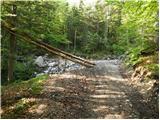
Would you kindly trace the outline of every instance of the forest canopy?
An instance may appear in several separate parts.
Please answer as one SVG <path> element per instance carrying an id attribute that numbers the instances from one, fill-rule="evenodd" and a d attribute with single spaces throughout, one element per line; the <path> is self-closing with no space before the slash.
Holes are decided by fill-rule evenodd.
<path id="1" fill-rule="evenodd" d="M 18 29 L 32 36 L 32 37 L 58 48 L 75 54 L 84 57 L 98 59 L 106 57 L 108 55 L 113 55 L 118 56 L 126 54 L 128 55 L 127 63 L 133 66 L 141 62 L 141 56 L 146 55 L 151 55 L 158 56 L 158 1 L 154 0 L 148 1 L 121 1 L 97 0 L 93 1 L 83 0 L 76 1 L 72 0 L 64 1 L 66 0 L 55 0 L 51 1 L 2 1 L 2 20 L 14 25 L 16 29 Z M 22 41 L 18 41 L 22 38 L 16 37 L 15 56 L 16 61 L 14 70 L 15 74 L 15 79 L 28 79 L 28 76 L 32 76 L 34 69 L 32 66 L 32 60 L 35 55 L 41 55 L 45 53 L 43 50 L 38 50 L 38 52 L 36 47 Z M 2 65 L 1 69 L 5 75 L 3 76 L 7 76 L 8 67 L 7 66 L 9 47 L 9 42 L 10 36 L 9 32 L 2 28 Z M 156 64 L 158 58 L 152 63 Z M 13 8 L 16 8 L 15 13 L 13 13 Z M 22 58 L 24 60 L 18 60 Z M 25 67 L 25 65 L 30 67 Z M 3 79 L 8 79 L 4 77 Z"/>

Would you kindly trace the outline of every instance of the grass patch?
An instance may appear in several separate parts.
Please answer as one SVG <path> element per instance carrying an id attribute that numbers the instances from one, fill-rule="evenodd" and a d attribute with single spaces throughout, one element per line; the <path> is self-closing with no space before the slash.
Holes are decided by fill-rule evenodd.
<path id="1" fill-rule="evenodd" d="M 44 76 L 39 76 L 26 81 L 16 81 L 7 85 L 3 86 L 1 86 L 1 94 L 2 106 L 2 110 L 4 111 L 1 115 L 2 118 L 24 118 L 23 114 L 24 115 L 26 114 L 26 110 L 31 107 L 31 106 L 35 104 L 35 101 L 33 100 L 35 96 L 40 94 L 43 88 L 43 84 L 44 82 L 48 77 L 48 75 L 42 75 Z"/>
<path id="2" fill-rule="evenodd" d="M 29 79 L 31 80 L 23 81 L 16 81 L 7 85 L 3 86 L 1 86 L 1 90 L 2 104 L 4 100 L 5 102 L 6 100 L 15 98 L 17 95 L 21 97 L 27 96 L 31 96 L 35 95 L 40 94 L 40 93 L 42 89 L 43 81 L 47 79 L 48 77 L 48 75 L 42 75 L 44 76 L 39 76 L 35 78 Z"/>

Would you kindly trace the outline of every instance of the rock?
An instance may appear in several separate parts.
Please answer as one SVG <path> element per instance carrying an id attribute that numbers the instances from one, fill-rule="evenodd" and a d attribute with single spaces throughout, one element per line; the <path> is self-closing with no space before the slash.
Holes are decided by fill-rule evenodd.
<path id="1" fill-rule="evenodd" d="M 38 76 L 45 75 L 45 73 L 40 73 L 35 76 Z"/>
<path id="2" fill-rule="evenodd" d="M 70 66 L 66 69 L 66 71 L 77 70 L 75 69 L 80 69 L 82 67 L 78 64 L 74 64 Z"/>
<path id="3" fill-rule="evenodd" d="M 39 56 L 35 61 L 34 63 L 40 67 L 44 67 L 45 66 L 43 57 L 41 56 Z"/>
<path id="4" fill-rule="evenodd" d="M 51 68 L 46 68 L 48 69 L 43 72 L 47 74 L 48 74 Z"/>
<path id="5" fill-rule="evenodd" d="M 60 59 L 58 63 L 58 65 L 59 71 L 63 71 L 65 69 L 66 65 L 66 64 L 65 60 L 61 59 Z"/>
<path id="6" fill-rule="evenodd" d="M 19 94 L 21 93 L 17 93 L 15 97 L 15 100 L 18 100 L 22 98 L 23 97 Z"/>
<path id="7" fill-rule="evenodd" d="M 82 68 L 83 67 L 78 64 L 68 60 L 62 59 L 53 58 L 49 58 L 47 54 L 43 56 L 40 56 L 36 58 L 34 63 L 38 65 L 40 72 L 41 73 L 36 73 L 33 75 L 38 76 L 44 74 L 48 74 L 63 73 L 65 71 L 69 71 Z"/>
<path id="8" fill-rule="evenodd" d="M 48 56 L 48 54 L 46 54 L 45 53 L 44 58 L 47 58 Z"/>
<path id="9" fill-rule="evenodd" d="M 58 67 L 49 67 L 43 72 L 47 74 L 52 73 L 58 73 L 59 71 L 58 72 Z"/>
<path id="10" fill-rule="evenodd" d="M 56 62 L 52 62 L 47 64 L 49 65 L 47 66 L 52 67 L 58 65 L 58 63 Z"/>
<path id="11" fill-rule="evenodd" d="M 61 59 L 60 58 L 59 63 L 61 66 L 66 64 L 65 60 Z"/>
<path id="12" fill-rule="evenodd" d="M 58 67 L 54 67 L 53 69 L 52 67 L 50 73 L 57 73 L 58 71 Z"/>
<path id="13" fill-rule="evenodd" d="M 66 67 L 68 67 L 76 63 L 73 63 L 75 62 L 69 61 L 67 60 L 66 63 Z"/>

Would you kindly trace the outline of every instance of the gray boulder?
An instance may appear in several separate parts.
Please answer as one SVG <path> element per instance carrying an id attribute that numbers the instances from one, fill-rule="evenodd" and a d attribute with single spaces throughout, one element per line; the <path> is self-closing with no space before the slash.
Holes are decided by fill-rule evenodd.
<path id="1" fill-rule="evenodd" d="M 40 67 L 44 67 L 45 65 L 44 60 L 42 56 L 38 56 L 40 57 L 37 57 L 34 63 Z"/>

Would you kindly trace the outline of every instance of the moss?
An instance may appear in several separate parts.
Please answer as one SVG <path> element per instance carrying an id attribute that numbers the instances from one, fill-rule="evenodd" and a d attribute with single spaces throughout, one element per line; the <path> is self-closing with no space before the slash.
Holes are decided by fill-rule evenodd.
<path id="1" fill-rule="evenodd" d="M 43 80 L 47 79 L 48 76 L 44 75 L 46 76 L 40 76 L 32 79 L 28 81 L 28 85 L 29 84 L 32 86 L 30 87 L 31 89 L 32 94 L 39 94 L 42 89 L 42 86 Z"/>
<path id="2" fill-rule="evenodd" d="M 42 75 L 44 76 L 39 76 L 35 78 L 33 78 L 29 80 L 25 81 L 21 81 L 19 80 L 9 84 L 1 87 L 1 92 L 2 100 L 12 99 L 13 98 L 18 94 L 21 96 L 28 96 L 35 95 L 40 93 L 42 89 L 42 85 L 44 81 L 44 80 L 48 78 L 48 75 Z"/>
<path id="3" fill-rule="evenodd" d="M 158 78 L 159 74 L 159 64 L 150 64 L 145 66 L 151 73 L 151 78 Z"/>

